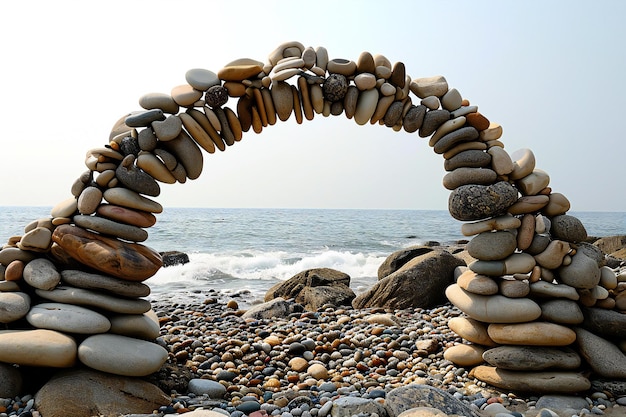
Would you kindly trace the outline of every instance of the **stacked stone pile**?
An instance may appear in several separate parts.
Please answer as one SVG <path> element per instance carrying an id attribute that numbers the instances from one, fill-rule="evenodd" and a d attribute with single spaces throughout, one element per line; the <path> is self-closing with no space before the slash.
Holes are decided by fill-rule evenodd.
<path id="1" fill-rule="evenodd" d="M 454 329 L 473 344 L 454 349 L 469 349 L 477 364 L 485 346 L 547 345 L 552 350 L 578 342 L 584 356 L 587 336 L 579 326 L 585 311 L 579 308 L 618 310 L 626 308 L 615 273 L 602 267 L 599 254 L 579 243 L 587 236 L 582 224 L 567 214 L 569 203 L 563 195 L 551 191 L 548 174 L 535 168 L 535 157 L 529 149 L 509 156 L 500 140 L 502 128 L 487 119 L 441 76 L 411 79 L 402 62 L 393 63 L 385 57 L 364 52 L 355 60 L 329 57 L 327 49 L 307 47 L 298 42 L 286 42 L 271 52 L 266 63 L 245 57 L 229 63 L 217 72 L 196 68 L 185 73 L 186 84 L 174 87 L 170 93 L 150 93 L 139 98 L 141 110 L 127 113 L 115 123 L 105 145 L 88 150 L 85 159 L 87 170 L 71 185 L 71 196 L 54 207 L 49 218 L 39 219 L 26 226 L 23 235 L 10 238 L 0 252 L 0 320 L 8 329 L 0 332 L 0 363 L 67 368 L 79 363 L 101 371 L 126 376 L 144 376 L 157 370 L 165 362 L 168 352 L 150 340 L 158 336 L 158 323 L 145 299 L 150 289 L 141 282 L 154 275 L 163 264 L 160 255 L 143 244 L 162 207 L 154 198 L 160 194 L 160 184 L 183 183 L 201 176 L 205 153 L 212 154 L 240 142 L 245 131 L 257 132 L 293 116 L 298 124 L 317 116 L 343 115 L 360 125 L 375 124 L 427 138 L 434 151 L 445 158 L 444 186 L 451 190 L 449 213 L 458 220 L 472 222 L 463 225 L 464 234 L 475 237 L 469 244 L 470 252 L 477 260 L 447 292 L 449 299 L 469 316 Z M 579 391 L 588 388 L 588 380 L 572 372 L 565 374 L 574 381 L 566 390 Z M 492 374 L 480 367 L 475 370 L 476 377 L 498 385 Z M 496 360 L 496 371 L 506 367 Z M 480 340 L 471 339 L 474 333 L 482 335 Z M 568 359 L 577 355 L 567 350 Z M 500 357 L 492 352 L 487 358 Z"/>

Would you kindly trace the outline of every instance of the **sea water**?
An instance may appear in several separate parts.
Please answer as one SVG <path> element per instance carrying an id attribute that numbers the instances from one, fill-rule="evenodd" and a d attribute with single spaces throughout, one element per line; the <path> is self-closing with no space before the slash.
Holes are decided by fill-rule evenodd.
<path id="1" fill-rule="evenodd" d="M 164 212 L 157 215 L 157 224 L 148 230 L 150 237 L 144 244 L 158 251 L 181 251 L 189 255 L 190 263 L 163 268 L 146 281 L 155 296 L 163 293 L 205 290 L 236 291 L 247 290 L 261 295 L 273 285 L 309 268 L 332 268 L 351 275 L 351 286 L 355 292 L 359 293 L 376 281 L 378 268 L 387 256 L 396 250 L 433 241 L 445 245 L 467 238 L 460 233 L 462 223 L 452 218 L 446 210 L 299 209 L 165 208 Z M 10 236 L 22 234 L 24 226 L 36 219 L 49 216 L 50 207 L 0 207 L 0 241 L 5 242 Z M 589 235 L 597 236 L 626 235 L 626 212 L 572 212 L 585 226 Z"/>

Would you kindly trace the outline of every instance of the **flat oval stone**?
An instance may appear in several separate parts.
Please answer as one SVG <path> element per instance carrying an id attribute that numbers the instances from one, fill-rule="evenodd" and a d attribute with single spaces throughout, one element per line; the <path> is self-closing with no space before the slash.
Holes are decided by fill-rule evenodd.
<path id="1" fill-rule="evenodd" d="M 171 96 L 177 105 L 185 107 L 194 105 L 197 101 L 201 99 L 203 92 L 195 89 L 190 85 L 184 84 L 172 88 L 171 92 Z"/>
<path id="2" fill-rule="evenodd" d="M 481 150 L 467 150 L 457 154 L 450 159 L 444 160 L 444 169 L 447 171 L 452 171 L 458 168 L 464 167 L 471 168 L 482 168 L 491 165 L 491 155 Z"/>
<path id="3" fill-rule="evenodd" d="M 151 122 L 166 119 L 161 109 L 153 109 L 149 110 L 134 112 L 129 115 L 125 118 L 124 123 L 129 127 L 142 127 L 149 126 Z"/>
<path id="4" fill-rule="evenodd" d="M 140 244 L 123 242 L 87 231 L 77 226 L 61 225 L 56 228 L 52 237 L 53 241 L 70 256 L 82 263 L 95 269 L 117 277 L 131 281 L 142 281 L 154 275 L 162 265 L 162 259 L 158 252 Z"/>
<path id="5" fill-rule="evenodd" d="M 102 204 L 97 208 L 96 213 L 97 215 L 119 222 L 139 227 L 152 227 L 156 222 L 156 217 L 151 213 L 144 211 L 134 210 L 111 204 Z"/>
<path id="6" fill-rule="evenodd" d="M 110 318 L 111 326 L 110 333 L 141 339 L 150 340 L 156 339 L 160 334 L 160 328 L 158 318 L 155 312 L 151 310 L 149 312 L 139 315 L 132 315 L 126 314 L 113 316 Z"/>
<path id="7" fill-rule="evenodd" d="M 112 294 L 125 297 L 147 297 L 150 293 L 150 287 L 144 283 L 129 281 L 110 276 L 85 272 L 85 271 L 66 269 L 61 272 L 61 278 L 63 282 L 72 286 L 92 290 L 105 291 Z"/>
<path id="8" fill-rule="evenodd" d="M 484 362 L 482 356 L 485 351 L 485 348 L 478 345 L 459 344 L 447 348 L 444 352 L 444 359 L 448 360 L 459 366 L 466 367 L 470 367 L 482 364 Z"/>
<path id="9" fill-rule="evenodd" d="M 448 327 L 462 338 L 470 342 L 485 346 L 498 346 L 489 336 L 487 332 L 487 325 L 477 320 L 476 320 L 469 317 L 460 316 L 451 318 L 448 322 Z"/>
<path id="10" fill-rule="evenodd" d="M 577 302 L 566 299 L 556 299 L 550 300 L 541 303 L 540 306 L 542 310 L 542 319 L 546 321 L 568 325 L 573 325 L 582 323 L 584 319 L 583 314 Z"/>
<path id="11" fill-rule="evenodd" d="M 213 72 L 209 70 L 198 68 L 188 70 L 185 74 L 185 79 L 189 85 L 190 85 L 195 89 L 201 91 L 206 91 L 211 87 L 216 85 L 220 85 L 220 80 L 217 75 Z"/>
<path id="12" fill-rule="evenodd" d="M 23 275 L 24 281 L 32 287 L 44 290 L 50 290 L 56 287 L 60 282 L 61 277 L 54 264 L 49 260 L 45 258 L 37 258 L 27 263 L 24 268 Z"/>
<path id="13" fill-rule="evenodd" d="M 69 304 L 57 303 L 42 303 L 32 307 L 26 317 L 27 321 L 36 328 L 54 330 L 67 333 L 88 334 L 104 333 L 110 330 L 111 324 L 105 316 L 89 309 Z"/>
<path id="14" fill-rule="evenodd" d="M 337 59 L 332 59 L 328 61 L 326 68 L 329 73 L 334 73 L 343 75 L 347 77 L 354 75 L 356 71 L 357 66 L 355 62 L 350 60 L 339 58 L 335 58 Z"/>
<path id="15" fill-rule="evenodd" d="M 563 393 L 568 394 L 587 391 L 591 386 L 590 381 L 579 373 L 563 371 L 526 372 L 501 369 L 494 367 L 481 365 L 470 370 L 470 378 L 476 378 L 486 383 L 508 391 L 515 391 L 539 393 Z"/>
<path id="16" fill-rule="evenodd" d="M 179 110 L 179 106 L 173 99 L 170 95 L 162 93 L 147 93 L 140 97 L 139 101 L 139 105 L 143 108 L 147 110 L 156 109 L 160 109 L 166 113 L 176 114 Z"/>
<path id="17" fill-rule="evenodd" d="M 157 202 L 149 199 L 129 189 L 121 187 L 114 187 L 106 190 L 103 195 L 104 199 L 111 204 L 138 210 L 154 213 L 162 213 L 163 207 Z"/>
<path id="18" fill-rule="evenodd" d="M 25 366 L 34 366 L 62 368 L 74 366 L 76 361 L 77 347 L 73 338 L 53 330 L 39 329 L 34 330 L 0 330 L 0 361 Z"/>
<path id="19" fill-rule="evenodd" d="M 77 210 L 77 199 L 73 197 L 62 201 L 58 203 L 52 209 L 50 214 L 52 218 L 61 217 L 71 217 Z"/>
<path id="20" fill-rule="evenodd" d="M 473 184 L 461 186 L 452 191 L 449 197 L 448 205 L 450 214 L 456 219 L 462 221 L 468 221 L 479 220 L 504 214 L 510 206 L 516 202 L 518 197 L 518 191 L 508 182 L 501 181 L 491 185 L 479 185 Z"/>
<path id="21" fill-rule="evenodd" d="M 446 174 L 443 179 L 443 184 L 446 189 L 453 190 L 461 186 L 470 184 L 475 185 L 477 184 L 482 185 L 489 185 L 494 183 L 497 178 L 497 174 L 489 168 L 478 168 L 460 167 Z"/>
<path id="22" fill-rule="evenodd" d="M 476 259 L 489 261 L 505 259 L 515 251 L 517 244 L 516 238 L 514 234 L 507 231 L 497 231 L 493 232 L 484 232 L 477 235 L 467 244 L 467 249 L 470 255 Z"/>
<path id="23" fill-rule="evenodd" d="M 371 89 L 376 87 L 376 78 L 374 74 L 370 73 L 362 73 L 355 76 L 354 82 L 358 89 L 362 91 Z"/>
<path id="24" fill-rule="evenodd" d="M 126 299 L 94 291 L 66 286 L 60 286 L 55 289 L 50 291 L 36 290 L 36 293 L 41 297 L 54 302 L 72 304 L 81 306 L 94 307 L 117 313 L 130 314 L 142 314 L 150 310 L 151 307 L 150 302 L 144 299 Z"/>
<path id="25" fill-rule="evenodd" d="M 232 63 L 219 70 L 217 76 L 218 74 L 219 79 L 226 81 L 242 81 L 256 76 L 262 72 L 263 68 L 263 63 L 259 61 L 251 60 L 249 62 L 239 61 L 242 63 Z"/>
<path id="26" fill-rule="evenodd" d="M 25 317 L 29 310 L 31 305 L 31 300 L 28 294 L 21 292 L 0 292 L 0 323 L 10 323 Z"/>
<path id="27" fill-rule="evenodd" d="M 123 336 L 110 334 L 102 334 L 89 337 L 78 346 L 78 358 L 82 363 L 91 368 L 105 372 L 124 376 L 139 377 L 151 374 L 159 370 L 168 357 L 168 351 L 157 344 Z"/>
<path id="28" fill-rule="evenodd" d="M 125 240 L 136 242 L 143 242 L 148 238 L 148 234 L 144 229 L 134 226 L 116 222 L 102 217 L 94 216 L 77 215 L 73 217 L 74 222 L 77 226 L 97 232 L 106 235 L 119 238 Z"/>
<path id="29" fill-rule="evenodd" d="M 486 295 L 498 294 L 498 283 L 490 277 L 477 274 L 471 270 L 467 270 L 458 277 L 456 282 L 461 288 L 473 294 Z"/>
<path id="30" fill-rule="evenodd" d="M 478 132 L 475 128 L 471 127 L 462 127 L 446 134 L 438 140 L 436 142 L 433 147 L 435 153 L 439 154 L 443 154 L 458 144 L 462 142 L 469 142 L 474 140 L 478 138 Z"/>
<path id="31" fill-rule="evenodd" d="M 31 252 L 14 247 L 6 247 L 0 250 L 0 265 L 9 265 L 12 261 L 18 260 L 24 262 L 28 262 L 36 258 L 37 256 L 36 254 Z"/>
<path id="32" fill-rule="evenodd" d="M 90 186 L 85 188 L 80 194 L 78 198 L 77 204 L 77 208 L 79 213 L 88 215 L 94 213 L 101 202 L 103 197 L 103 193 L 99 188 Z"/>
<path id="33" fill-rule="evenodd" d="M 375 111 L 378 101 L 379 95 L 378 90 L 374 89 L 360 92 L 354 116 L 356 123 L 360 125 L 364 125 L 369 122 Z"/>
<path id="34" fill-rule="evenodd" d="M 522 371 L 538 371 L 550 369 L 560 369 L 575 370 L 581 365 L 581 357 L 574 351 L 570 349 L 555 348 L 526 346 L 500 346 L 488 350 L 483 353 L 483 359 L 491 365 L 503 369 Z"/>
<path id="35" fill-rule="evenodd" d="M 528 323 L 510 323 L 502 324 L 498 323 L 490 324 L 487 329 L 490 337 L 497 343 L 509 345 L 551 346 L 568 346 L 576 340 L 576 333 L 568 327 L 553 323 L 536 321 Z"/>
<path id="36" fill-rule="evenodd" d="M 551 230 L 550 231 L 554 238 L 569 242 L 575 243 L 584 241 L 587 237 L 587 232 L 581 221 L 576 217 L 568 215 L 560 215 L 552 218 Z"/>
<path id="37" fill-rule="evenodd" d="M 469 293 L 461 288 L 457 285 L 453 284 L 446 289 L 445 293 L 449 300 L 458 308 L 471 317 L 479 321 L 490 323 L 521 323 L 535 320 L 541 316 L 541 310 L 538 304 L 528 298 L 512 299 L 499 295 L 486 296 Z"/>

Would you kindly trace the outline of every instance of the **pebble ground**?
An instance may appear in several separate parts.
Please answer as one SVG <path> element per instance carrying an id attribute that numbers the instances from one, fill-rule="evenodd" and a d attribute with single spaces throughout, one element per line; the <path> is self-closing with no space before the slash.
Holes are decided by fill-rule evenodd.
<path id="1" fill-rule="evenodd" d="M 251 305 L 262 301 L 246 291 L 226 293 L 207 291 L 186 294 L 184 298 L 177 294 L 161 296 L 152 303 L 162 323 L 161 336 L 157 341 L 170 351 L 170 358 L 158 377 L 158 384 L 173 397 L 172 405 L 160 412 L 180 412 L 201 407 L 219 410 L 232 417 L 239 417 L 258 410 L 269 415 L 285 417 L 324 417 L 329 413 L 332 400 L 346 395 L 383 400 L 390 390 L 412 383 L 430 385 L 446 391 L 472 408 L 480 415 L 504 417 L 508 415 L 529 417 L 549 415 L 534 407 L 540 396 L 502 392 L 468 376 L 468 369 L 458 367 L 443 358 L 444 348 L 463 341 L 446 326 L 449 319 L 461 315 L 461 311 L 449 304 L 430 309 L 419 309 L 388 311 L 381 309 L 322 308 L 318 311 L 294 313 L 285 319 L 261 320 L 245 320 L 240 316 Z M 587 406 L 570 415 L 576 416 L 593 415 L 626 416 L 626 398 L 614 398 L 605 392 L 589 392 L 585 398 Z M 210 399 L 208 395 L 196 395 L 186 392 L 186 383 L 193 378 L 202 378 L 220 382 L 227 390 L 222 400 Z M 293 400 L 307 396 L 311 401 L 304 404 Z"/>

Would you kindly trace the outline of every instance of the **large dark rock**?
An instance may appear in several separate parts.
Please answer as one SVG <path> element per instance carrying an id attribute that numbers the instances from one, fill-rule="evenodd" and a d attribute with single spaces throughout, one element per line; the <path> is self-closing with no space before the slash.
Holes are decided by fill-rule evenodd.
<path id="1" fill-rule="evenodd" d="M 190 262 L 189 256 L 186 253 L 178 251 L 168 251 L 164 252 L 160 252 L 162 259 L 163 263 L 163 267 L 186 264 Z"/>
<path id="2" fill-rule="evenodd" d="M 430 407 L 441 411 L 448 415 L 455 415 L 471 417 L 476 417 L 476 413 L 464 403 L 450 394 L 440 389 L 426 385 L 412 384 L 391 390 L 386 396 L 385 400 L 385 404 L 389 417 L 396 417 L 403 412 L 413 408 L 422 407 Z"/>
<path id="3" fill-rule="evenodd" d="M 454 269 L 458 266 L 464 266 L 466 263 L 443 249 L 426 253 L 413 258 L 396 271 L 380 280 L 367 291 L 356 297 L 352 304 L 354 308 L 379 307 L 393 309 L 420 308 L 428 308 L 439 304 L 445 301 L 445 288 L 454 282 Z"/>
<path id="4" fill-rule="evenodd" d="M 62 372 L 55 376 L 38 391 L 35 397 L 35 406 L 40 413 L 47 417 L 71 417 L 104 415 L 149 414 L 161 407 L 170 403 L 170 399 L 166 394 L 153 384 L 137 378 L 126 377 L 99 372 L 92 370 L 72 370 Z"/>
<path id="5" fill-rule="evenodd" d="M 412 246 L 414 247 L 405 248 L 394 252 L 385 259 L 378 269 L 378 279 L 382 279 L 396 271 L 412 259 L 416 257 L 433 251 L 434 249 L 428 246 Z"/>
<path id="6" fill-rule="evenodd" d="M 610 339 L 621 340 L 626 339 L 626 315 L 617 311 L 598 308 L 583 308 L 584 321 L 582 325 L 583 328 L 593 333 Z"/>
<path id="7" fill-rule="evenodd" d="M 517 189 L 507 182 L 502 181 L 491 185 L 482 185 L 474 184 L 462 185 L 451 192 L 448 203 L 450 215 L 459 221 L 470 221 L 479 220 L 500 215 L 506 213 L 507 209 L 517 201 L 518 197 L 518 193 Z"/>
<path id="8" fill-rule="evenodd" d="M 342 272 L 329 268 L 316 268 L 301 272 L 286 281 L 278 283 L 268 290 L 265 296 L 265 302 L 280 297 L 286 299 L 293 299 L 298 303 L 304 306 L 305 309 L 314 311 L 326 304 L 330 304 L 334 306 L 349 306 L 355 297 L 354 292 L 349 288 L 350 280 L 350 276 Z"/>

